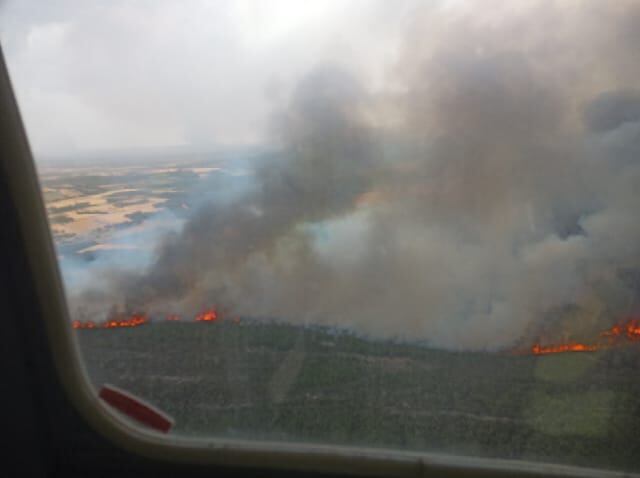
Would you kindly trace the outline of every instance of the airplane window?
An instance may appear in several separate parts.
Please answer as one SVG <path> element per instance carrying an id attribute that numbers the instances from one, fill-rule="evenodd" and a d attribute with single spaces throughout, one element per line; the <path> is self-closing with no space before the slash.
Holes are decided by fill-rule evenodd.
<path id="1" fill-rule="evenodd" d="M 71 314 L 68 326 L 77 336 L 82 359 L 97 395 L 126 420 L 172 437 L 243 439 L 260 441 L 338 445 L 570 465 L 620 471 L 639 471 L 640 368 L 640 66 L 638 61 L 640 1 L 519 0 L 478 2 L 460 0 L 212 2 L 129 1 L 95 2 L 63 0 L 53 2 L 7 1 L 0 6 L 0 37 L 35 159 Z"/>

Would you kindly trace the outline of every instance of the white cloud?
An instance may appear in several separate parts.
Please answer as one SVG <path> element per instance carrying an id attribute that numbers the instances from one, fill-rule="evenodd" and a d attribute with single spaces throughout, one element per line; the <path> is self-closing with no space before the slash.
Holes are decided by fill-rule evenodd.
<path id="1" fill-rule="evenodd" d="M 330 61 L 348 64 L 374 86 L 382 80 L 382 67 L 393 53 L 400 25 L 413 1 L 391 7 L 385 2 L 356 0 L 350 3 L 336 0 L 312 3 L 287 0 L 266 3 L 245 0 L 223 2 L 115 1 L 109 2 L 55 1 L 42 8 L 29 1 L 12 0 L 3 4 L 0 25 L 0 36 L 32 145 L 37 154 L 63 153 L 75 150 L 192 144 L 246 143 L 263 140 L 275 101 L 283 101 L 299 78 L 318 63 Z"/>

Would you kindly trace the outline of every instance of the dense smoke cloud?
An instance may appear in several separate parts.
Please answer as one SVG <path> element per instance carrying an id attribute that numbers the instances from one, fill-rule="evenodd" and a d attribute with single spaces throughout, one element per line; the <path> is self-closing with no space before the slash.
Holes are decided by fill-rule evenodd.
<path id="1" fill-rule="evenodd" d="M 640 227 L 636 216 L 640 182 L 640 92 L 634 89 L 639 73 L 634 59 L 639 37 L 640 2 L 563 1 L 502 2 L 416 11 L 397 62 L 388 66 L 387 85 L 373 90 L 341 68 L 324 66 L 313 71 L 298 85 L 287 109 L 274 117 L 274 132 L 282 151 L 278 158 L 257 165 L 257 189 L 231 205 L 206 204 L 192 216 L 181 233 L 165 238 L 151 267 L 142 273 L 116 275 L 107 291 L 82 296 L 122 301 L 125 307 L 160 313 L 179 311 L 190 314 L 214 302 L 239 315 L 344 326 L 377 336 L 421 340 L 448 348 L 495 349 L 514 346 L 548 333 L 590 333 L 630 312 L 638 298 Z"/>

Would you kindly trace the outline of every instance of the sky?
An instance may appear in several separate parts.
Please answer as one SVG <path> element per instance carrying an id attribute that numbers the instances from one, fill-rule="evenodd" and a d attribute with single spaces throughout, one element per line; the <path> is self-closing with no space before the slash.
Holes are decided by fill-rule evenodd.
<path id="1" fill-rule="evenodd" d="M 387 65 L 392 64 L 411 14 L 416 7 L 433 4 L 434 0 L 423 2 L 412 0 L 403 2 L 326 0 L 313 3 L 294 0 L 258 1 L 140 0 L 88 1 L 58 0 L 43 2 L 28 0 L 0 0 L 0 38 L 35 157 L 57 156 L 93 151 L 185 145 L 197 147 L 256 144 L 268 141 L 270 117 L 287 99 L 300 78 L 318 64 L 331 63 L 347 66 L 373 89 L 384 83 Z"/>

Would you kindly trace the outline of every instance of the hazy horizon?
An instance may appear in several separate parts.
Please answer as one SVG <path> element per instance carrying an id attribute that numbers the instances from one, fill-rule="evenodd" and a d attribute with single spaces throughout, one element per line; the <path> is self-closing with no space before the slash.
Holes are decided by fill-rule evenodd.
<path id="1" fill-rule="evenodd" d="M 125 1 L 99 2 L 60 0 L 45 2 L 6 0 L 0 3 L 0 39 L 35 156 L 41 158 L 115 149 L 177 147 L 197 148 L 260 145 L 272 142 L 269 126 L 273 115 L 287 103 L 296 84 L 315 65 L 328 62 L 351 69 L 374 89 L 385 83 L 386 72 L 379 68 L 393 62 L 394 48 L 401 40 L 400 32 L 415 8 L 444 2 L 400 2 L 390 5 L 381 1 L 331 1 L 308 3 L 284 0 L 264 4 L 248 1 L 218 2 Z"/>

